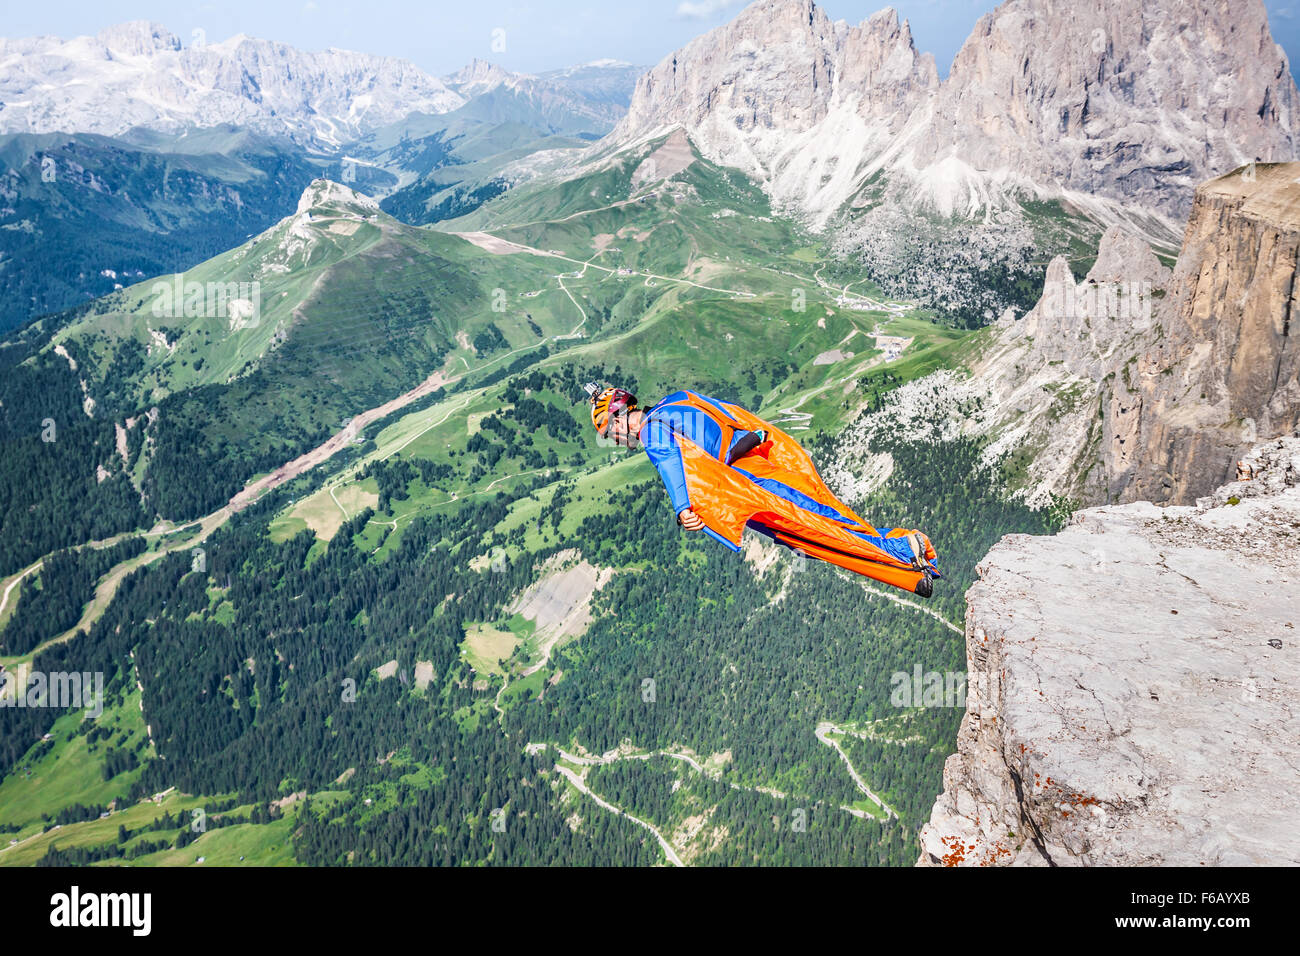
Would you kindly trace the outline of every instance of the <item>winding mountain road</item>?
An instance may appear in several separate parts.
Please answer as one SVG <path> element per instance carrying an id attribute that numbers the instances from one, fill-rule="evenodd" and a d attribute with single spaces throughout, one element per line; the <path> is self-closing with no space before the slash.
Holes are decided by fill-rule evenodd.
<path id="1" fill-rule="evenodd" d="M 653 825 L 630 814 L 600 797 L 589 788 L 581 776 L 568 768 L 557 764 L 557 770 L 582 793 L 608 811 L 625 818 L 647 830 L 656 838 L 669 861 L 675 866 L 684 867 L 685 865 L 672 846 Z"/>
<path id="2" fill-rule="evenodd" d="M 899 815 L 870 789 L 853 766 L 837 741 L 827 736 L 831 733 L 845 733 L 842 729 L 827 720 L 818 724 L 815 731 L 815 735 L 820 742 L 832 748 L 837 752 L 847 768 L 851 777 L 858 789 L 885 812 L 888 817 L 897 820 Z M 853 808 L 842 808 L 853 812 Z M 862 810 L 856 813 L 863 814 Z"/>

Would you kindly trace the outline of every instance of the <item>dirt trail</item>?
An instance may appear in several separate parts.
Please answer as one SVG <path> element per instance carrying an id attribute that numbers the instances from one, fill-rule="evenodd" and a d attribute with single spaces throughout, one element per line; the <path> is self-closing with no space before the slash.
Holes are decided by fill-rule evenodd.
<path id="1" fill-rule="evenodd" d="M 555 252 L 542 250 L 479 232 L 480 233 L 451 233 L 492 252 L 487 243 L 492 242 L 501 247 L 509 247 L 509 252 L 524 252 L 535 255 L 562 260 L 580 266 L 593 268 L 612 274 L 617 274 L 617 269 L 598 265 L 588 260 L 581 260 Z M 645 277 L 692 286 L 710 291 L 720 292 L 744 298 L 754 298 L 756 293 L 706 285 L 682 278 L 663 276 L 657 274 L 634 271 L 625 274 Z"/>
<path id="2" fill-rule="evenodd" d="M 687 754 L 665 750 L 637 753 L 613 751 L 597 756 L 586 756 L 569 753 L 556 744 L 530 743 L 524 748 L 527 753 L 538 753 L 549 747 L 555 749 L 561 760 L 586 768 L 610 764 L 620 760 L 648 760 L 655 756 L 664 756 L 685 763 L 698 773 L 719 780 L 721 773 L 705 768 L 698 760 Z M 596 794 L 585 782 L 586 769 L 578 772 L 557 762 L 554 768 L 580 791 L 608 811 L 625 817 L 648 830 L 655 836 L 671 862 L 678 866 L 685 865 L 670 844 L 655 826 L 630 814 Z M 884 811 L 887 819 L 899 820 L 898 814 L 867 787 L 836 742 L 826 737 L 827 732 L 843 732 L 831 722 L 821 722 L 814 731 L 818 739 L 836 750 L 847 767 L 857 788 Z M 758 792 L 780 800 L 787 800 L 789 795 L 768 787 L 749 787 L 728 781 L 730 789 Z M 873 814 L 858 808 L 840 805 L 839 809 L 861 819 L 878 819 Z"/>
<path id="3" fill-rule="evenodd" d="M 25 569 L 15 574 L 0 598 L 0 615 L 2 615 L 8 603 L 11 593 L 18 584 L 28 575 L 39 570 L 43 567 L 44 559 L 42 559 Z"/>
<path id="4" fill-rule="evenodd" d="M 536 252 L 528 247 L 520 245 L 508 240 L 497 237 L 485 232 L 455 232 L 451 234 L 457 236 L 494 255 L 503 255 Z M 549 255 L 549 253 L 537 253 L 543 255 Z"/>
<path id="5" fill-rule="evenodd" d="M 161 522 L 149 531 L 122 532 L 106 538 L 68 546 L 67 550 L 77 551 L 89 548 L 99 550 L 105 549 L 130 538 L 139 536 L 154 537 L 173 533 L 199 523 L 192 521 L 173 526 L 170 522 Z M 0 597 L 0 616 L 4 613 L 13 591 L 22 579 L 43 567 L 44 561 L 50 556 L 47 555 L 28 567 L 11 575 Z"/>
<path id="6" fill-rule="evenodd" d="M 885 598 L 897 604 L 915 609 L 927 614 L 940 622 L 955 633 L 965 637 L 965 631 L 934 610 L 918 603 L 878 589 L 861 582 L 863 589 L 877 596 Z"/>
<path id="7" fill-rule="evenodd" d="M 558 771 L 581 792 L 608 811 L 621 816 L 649 831 L 659 843 L 669 861 L 674 865 L 680 867 L 685 866 L 673 847 L 653 825 L 630 814 L 615 805 L 608 802 L 589 789 L 582 777 L 568 768 L 557 765 Z"/>
<path id="8" fill-rule="evenodd" d="M 32 659 L 50 647 L 69 640 L 79 632 L 88 630 L 108 606 L 125 576 L 137 568 L 150 563 L 173 551 L 192 548 L 205 540 L 235 513 L 245 508 L 262 495 L 325 461 L 350 444 L 365 426 L 457 380 L 459 376 L 447 377 L 439 370 L 410 390 L 385 403 L 354 416 L 346 427 L 322 444 L 247 486 L 231 498 L 227 504 L 202 518 L 177 527 L 139 533 L 148 537 L 198 525 L 198 536 L 176 542 L 155 552 L 140 555 L 118 564 L 98 582 L 93 598 L 74 627 L 44 642 L 24 657 Z M 108 540 L 114 542 L 134 535 L 127 533 Z M 6 598 L 20 578 L 11 582 L 5 593 Z M 92 542 L 82 546 L 101 546 L 104 542 Z M 21 573 L 29 573 L 33 567 Z"/>
<path id="9" fill-rule="evenodd" d="M 93 598 L 86 606 L 77 624 L 57 636 L 44 641 L 23 657 L 32 659 L 56 645 L 66 642 L 81 632 L 87 632 L 107 608 L 123 579 L 134 570 L 154 562 L 166 555 L 178 550 L 190 550 L 205 540 L 231 516 L 228 508 L 223 508 L 201 519 L 200 531 L 197 536 L 175 542 L 154 552 L 147 552 L 121 562 L 108 571 L 98 582 Z"/>
<path id="10" fill-rule="evenodd" d="M 360 413 L 352 418 L 348 425 L 325 442 L 301 456 L 279 467 L 275 471 L 252 483 L 231 498 L 227 506 L 233 513 L 242 510 L 266 492 L 296 477 L 328 459 L 351 443 L 364 427 L 458 379 L 458 376 L 448 377 L 438 370 L 412 389 L 381 405 Z"/>

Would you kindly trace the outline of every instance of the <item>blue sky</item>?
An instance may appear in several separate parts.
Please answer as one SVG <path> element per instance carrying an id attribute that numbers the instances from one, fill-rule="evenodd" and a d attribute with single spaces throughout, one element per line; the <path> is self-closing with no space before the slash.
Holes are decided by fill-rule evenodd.
<path id="1" fill-rule="evenodd" d="M 744 5 L 743 0 L 485 0 L 451 2 L 402 0 L 71 0 L 42 0 L 28 3 L 8 2 L 1 30 L 6 37 L 52 34 L 67 37 L 96 32 L 106 25 L 134 18 L 160 21 L 187 43 L 197 29 L 212 43 L 239 32 L 281 41 L 306 49 L 337 47 L 401 56 L 438 75 L 447 74 L 477 56 L 519 71 L 536 72 L 606 57 L 650 65 L 704 31 L 733 17 Z M 934 54 L 943 75 L 979 16 L 997 6 L 993 0 L 849 0 L 827 0 L 819 5 L 833 18 L 858 22 L 888 4 L 910 21 L 918 47 Z M 1282 44 L 1293 66 L 1300 57 L 1300 0 L 1266 0 L 1275 40 Z"/>

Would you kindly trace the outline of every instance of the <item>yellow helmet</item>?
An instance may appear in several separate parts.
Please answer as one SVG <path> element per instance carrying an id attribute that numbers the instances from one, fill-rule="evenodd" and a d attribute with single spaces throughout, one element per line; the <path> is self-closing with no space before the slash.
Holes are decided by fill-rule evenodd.
<path id="1" fill-rule="evenodd" d="M 590 398 L 592 423 L 599 435 L 603 436 L 607 434 L 612 415 L 623 414 L 637 406 L 636 396 L 624 389 L 616 387 L 602 387 L 593 382 L 584 386 Z"/>

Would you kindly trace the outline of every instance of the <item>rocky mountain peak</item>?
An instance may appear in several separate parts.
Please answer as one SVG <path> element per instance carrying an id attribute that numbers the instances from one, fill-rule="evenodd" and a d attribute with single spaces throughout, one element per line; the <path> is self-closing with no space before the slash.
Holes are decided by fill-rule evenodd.
<path id="1" fill-rule="evenodd" d="M 1008 0 L 980 19 L 941 84 L 931 55 L 916 51 L 909 26 L 887 8 L 857 26 L 831 22 L 811 0 L 763 0 L 666 58 L 641 79 L 626 117 L 603 147 L 640 142 L 679 122 L 712 161 L 739 167 L 765 184 L 773 197 L 821 227 L 856 197 L 878 171 L 898 183 L 903 199 L 946 216 L 973 216 L 990 207 L 1013 207 L 1017 196 L 1058 196 L 1074 202 L 1116 204 L 1097 214 L 1110 223 L 1138 211 L 1151 218 L 1151 234 L 1175 238 L 1190 207 L 1195 184 L 1253 159 L 1290 159 L 1296 147 L 1298 93 L 1285 56 L 1272 39 L 1262 0 L 1225 4 L 1215 0 L 1122 0 L 1083 9 L 1061 0 Z"/>
<path id="2" fill-rule="evenodd" d="M 1076 281 L 1067 258 L 1056 255 L 1048 265 L 1041 300 L 1020 320 L 1008 309 L 995 328 L 1001 347 L 1015 353 L 1014 362 L 995 359 L 980 368 L 980 374 L 1020 381 L 1043 374 L 1043 365 L 1060 366 L 1063 373 L 1080 375 L 1097 382 L 1116 372 L 1115 361 L 1124 361 L 1156 322 L 1155 307 L 1173 277 L 1171 271 L 1161 263 L 1145 240 L 1122 227 L 1113 225 L 1103 234 L 1093 266 L 1082 280 Z"/>
<path id="3" fill-rule="evenodd" d="M 1054 0 L 1009 0 L 981 18 L 957 56 L 935 104 L 935 117 L 907 153 L 919 170 L 952 156 L 974 171 L 1004 170 L 1008 176 L 1065 190 L 1129 199 L 1179 220 L 1189 212 L 1195 184 L 1255 158 L 1288 159 L 1294 154 L 1297 91 L 1284 54 L 1272 40 L 1263 2 L 1251 0 L 1226 5 L 1214 0 L 1126 0 L 1084 8 Z"/>
<path id="4" fill-rule="evenodd" d="M 745 8 L 734 20 L 690 42 L 685 48 L 666 58 L 641 78 L 633 95 L 627 127 L 634 130 L 651 125 L 681 123 L 690 128 L 725 113 L 725 122 L 739 130 L 805 128 L 824 116 L 832 87 L 835 39 L 829 20 L 808 0 L 762 0 Z"/>
<path id="5" fill-rule="evenodd" d="M 1171 277 L 1171 271 L 1159 259 L 1145 240 L 1120 226 L 1110 226 L 1102 236 L 1094 264 L 1087 274 L 1085 282 L 1149 282 L 1154 289 L 1165 289 Z"/>
<path id="6" fill-rule="evenodd" d="M 341 209 L 364 215 L 371 215 L 379 212 L 379 206 L 371 197 L 355 191 L 346 185 L 327 179 L 315 179 L 304 191 L 298 203 L 296 214 L 311 213 L 337 212 Z"/>
<path id="7" fill-rule="evenodd" d="M 148 55 L 166 51 L 177 51 L 181 49 L 181 41 L 162 25 L 151 21 L 140 20 L 121 23 L 103 29 L 95 37 L 111 54 L 130 57 Z"/>
<path id="8" fill-rule="evenodd" d="M 992 451 L 1018 450 L 1030 458 L 1030 499 L 1042 503 L 1050 493 L 1090 503 L 1139 500 L 1187 505 L 1229 479 L 1237 459 L 1256 442 L 1291 432 L 1300 425 L 1300 352 L 1293 326 L 1300 247 L 1300 163 L 1250 165 L 1199 186 L 1175 270 L 1166 269 L 1143 240 L 1116 227 L 1106 232 L 1088 276 L 1076 283 L 1063 256 L 1050 262 L 1040 301 L 1020 320 L 1009 310 L 989 331 L 970 361 L 970 388 L 985 397 L 986 416 L 967 427 L 996 436 Z"/>
<path id="9" fill-rule="evenodd" d="M 939 83 L 932 58 L 916 52 L 909 29 L 892 10 L 882 11 L 856 27 L 833 22 L 810 0 L 764 0 L 746 7 L 735 19 L 697 38 L 640 77 L 626 117 L 600 147 L 606 149 L 652 138 L 680 124 L 709 159 L 740 168 L 765 184 L 777 203 L 824 220 L 861 186 L 872 160 L 889 148 L 896 133 Z"/>
<path id="10" fill-rule="evenodd" d="M 464 96 L 472 96 L 513 80 L 518 76 L 491 62 L 475 58 L 463 68 L 444 78 L 444 82 L 451 88 Z"/>
<path id="11" fill-rule="evenodd" d="M 918 103 L 917 94 L 936 90 L 940 85 L 934 57 L 928 53 L 919 53 L 915 47 L 908 22 L 900 23 L 896 12 L 889 7 L 873 15 L 860 26 L 846 31 L 840 82 L 860 96 L 861 116 L 886 120 L 892 129 L 899 130 L 910 118 L 910 109 Z"/>

